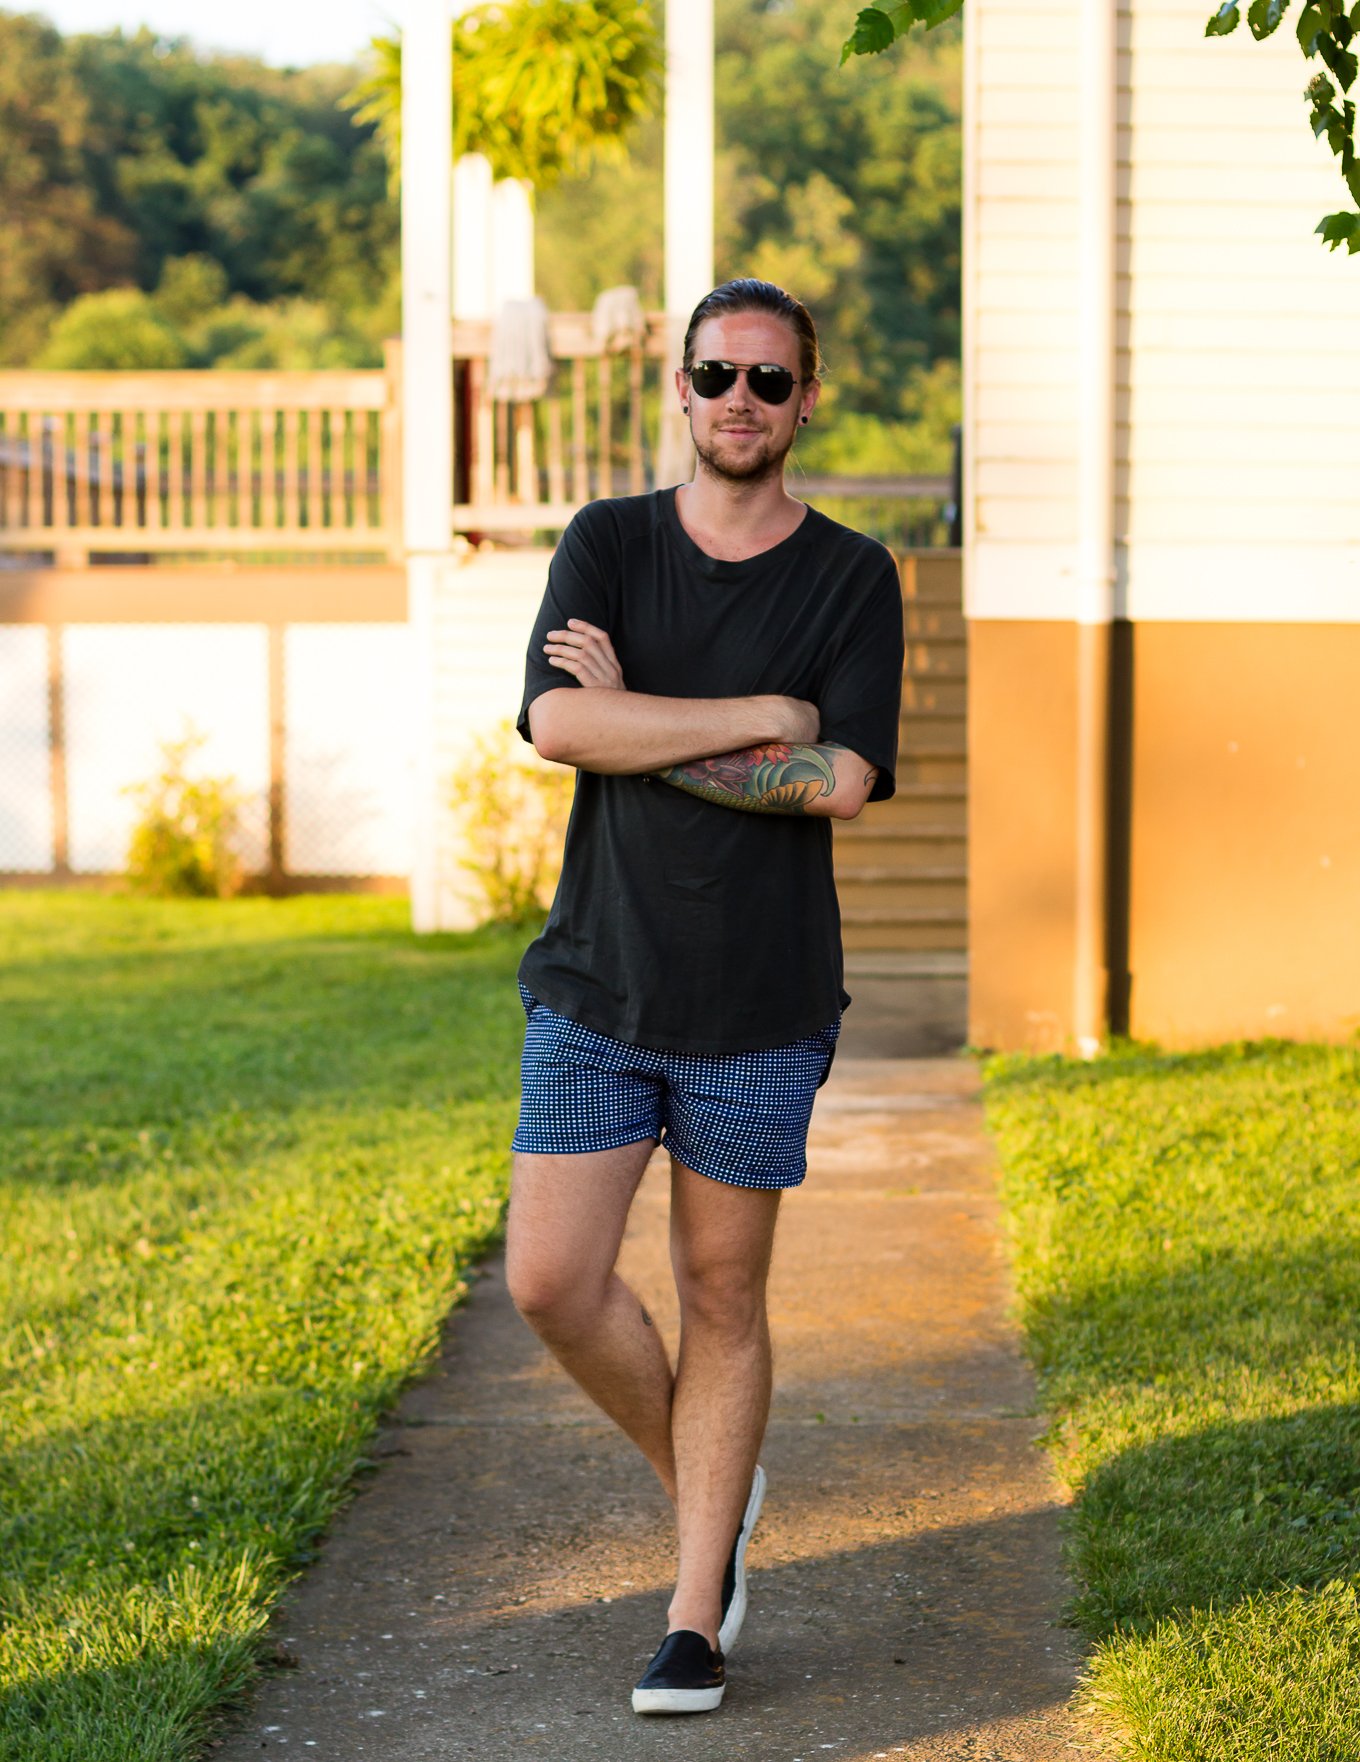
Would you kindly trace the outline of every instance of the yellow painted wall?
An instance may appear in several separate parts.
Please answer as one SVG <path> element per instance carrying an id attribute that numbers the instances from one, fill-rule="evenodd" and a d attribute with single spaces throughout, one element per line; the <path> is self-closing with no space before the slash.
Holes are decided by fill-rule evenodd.
<path id="1" fill-rule="evenodd" d="M 1142 623 L 1134 629 L 1130 935 L 1131 1033 L 1173 1047 L 1266 1036 L 1344 1038 L 1360 1029 L 1360 743 L 1354 736 L 1355 691 L 1360 675 L 1360 625 Z M 1055 621 L 981 620 L 970 626 L 970 1040 L 995 1048 L 1067 1048 L 1071 1031 L 1074 842 L 1075 626 Z"/>
<path id="2" fill-rule="evenodd" d="M 1170 624 L 1139 625 L 1136 635 L 1132 879 L 1132 1032 L 1177 1045 L 1242 1036 L 1341 1037 L 1360 1028 L 1360 744 L 1355 735 L 1356 682 L 1360 679 L 1360 625 Z"/>
<path id="3" fill-rule="evenodd" d="M 969 858 L 970 1043 L 985 1047 L 1054 1050 L 1063 1046 L 1071 1023 L 1075 842 L 1075 626 L 1058 622 L 985 620 L 971 625 L 969 651 Z"/>

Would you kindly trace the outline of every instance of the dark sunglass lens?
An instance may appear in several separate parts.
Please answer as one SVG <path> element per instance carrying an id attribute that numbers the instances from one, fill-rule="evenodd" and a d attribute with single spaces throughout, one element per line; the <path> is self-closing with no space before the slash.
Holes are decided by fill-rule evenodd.
<path id="1" fill-rule="evenodd" d="M 733 366 L 717 362 L 696 362 L 691 369 L 689 377 L 693 390 L 706 399 L 716 397 L 729 390 L 736 381 L 737 371 Z"/>
<path id="2" fill-rule="evenodd" d="M 748 370 L 747 378 L 751 389 L 763 402 L 772 405 L 780 405 L 787 401 L 794 387 L 794 376 L 790 371 L 782 367 L 771 365 L 758 365 Z"/>

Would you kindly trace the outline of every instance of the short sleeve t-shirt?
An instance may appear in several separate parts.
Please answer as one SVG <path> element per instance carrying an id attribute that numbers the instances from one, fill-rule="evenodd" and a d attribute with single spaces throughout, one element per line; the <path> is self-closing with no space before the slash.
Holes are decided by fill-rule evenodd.
<path id="1" fill-rule="evenodd" d="M 745 812 L 715 804 L 646 775 L 604 775 L 578 771 L 560 884 L 545 928 L 524 954 L 519 978 L 534 995 L 558 1012 L 615 1039 L 660 1050 L 724 1053 L 783 1045 L 825 1027 L 846 1004 L 830 818 Z M 542 653 L 547 632 L 577 616 L 608 631 L 629 689 L 662 696 L 702 698 L 778 694 L 810 700 L 821 709 L 821 741 L 848 747 L 879 770 L 870 800 L 894 793 L 903 652 L 903 622 L 898 568 L 886 548 L 810 508 L 795 531 L 772 548 L 739 563 L 713 559 L 685 532 L 669 490 L 590 503 L 575 516 L 553 556 L 545 595 L 529 646 L 519 732 L 529 740 L 528 705 L 546 690 L 581 687 Z"/>

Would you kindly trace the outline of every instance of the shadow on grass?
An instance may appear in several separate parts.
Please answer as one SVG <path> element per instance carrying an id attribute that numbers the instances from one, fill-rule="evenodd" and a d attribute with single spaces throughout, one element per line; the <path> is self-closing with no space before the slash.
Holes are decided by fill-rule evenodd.
<path id="1" fill-rule="evenodd" d="M 1360 1403 L 1311 1407 L 1285 1417 L 1218 1424 L 1123 1451 L 1090 1476 L 1070 1524 L 1085 1585 L 1073 1608 L 1083 1630 L 1095 1638 L 1121 1629 L 1139 1632 L 1193 1609 L 1223 1608 L 1258 1593 L 1319 1586 L 1360 1572 Z"/>

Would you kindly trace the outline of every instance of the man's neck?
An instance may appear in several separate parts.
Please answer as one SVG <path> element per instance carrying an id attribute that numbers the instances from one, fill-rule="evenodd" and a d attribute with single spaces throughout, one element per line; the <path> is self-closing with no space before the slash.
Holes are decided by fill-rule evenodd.
<path id="1" fill-rule="evenodd" d="M 752 482 L 720 478 L 700 461 L 693 482 L 680 486 L 676 498 L 676 512 L 689 536 L 708 554 L 720 560 L 738 561 L 753 557 L 781 542 L 800 525 L 808 509 L 785 490 L 782 467 L 776 474 Z"/>

